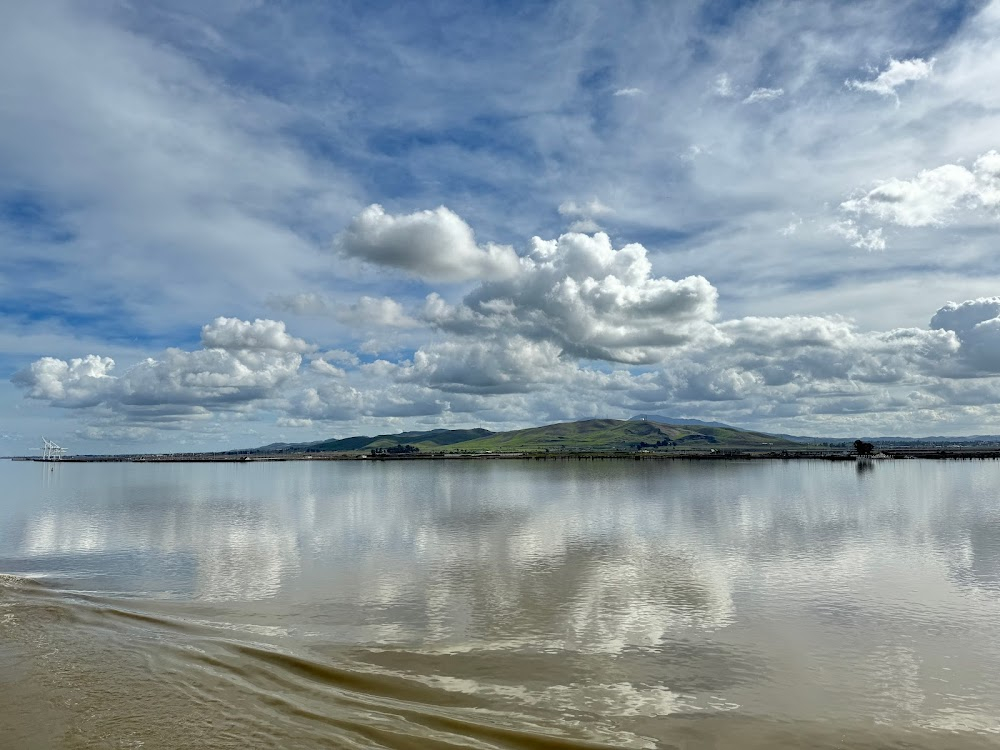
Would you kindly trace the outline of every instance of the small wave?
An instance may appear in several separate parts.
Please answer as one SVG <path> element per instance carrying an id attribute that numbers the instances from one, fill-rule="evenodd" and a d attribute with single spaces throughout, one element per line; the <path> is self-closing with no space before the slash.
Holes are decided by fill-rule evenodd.
<path id="1" fill-rule="evenodd" d="M 650 747 L 649 742 L 630 733 L 568 720 L 554 711 L 533 711 L 530 701 L 521 701 L 521 708 L 480 695 L 464 695 L 406 674 L 391 672 L 353 660 L 345 647 L 340 656 L 313 653 L 306 644 L 280 639 L 275 644 L 252 639 L 232 623 L 205 623 L 188 605 L 64 590 L 48 582 L 8 575 L 0 578 L 0 597 L 12 619 L 0 618 L 2 642 L 18 644 L 31 668 L 20 694 L 27 695 L 27 685 L 41 686 L 62 704 L 80 711 L 63 722 L 91 724 L 100 716 L 110 736 L 121 736 L 121 742 L 146 739 L 196 744 L 218 729 L 220 717 L 240 717 L 224 723 L 226 736 L 243 739 L 218 746 L 253 746 L 266 737 L 272 747 L 371 747 L 394 748 L 514 747 L 559 750 L 571 748 Z M 0 719 L 16 721 L 7 707 L 0 709 Z M 24 726 L 23 736 L 30 736 L 31 726 Z"/>
<path id="2" fill-rule="evenodd" d="M 456 748 L 558 750 L 575 748 L 732 747 L 754 748 L 839 747 L 986 748 L 996 739 L 946 729 L 969 728 L 968 716 L 954 726 L 898 728 L 765 720 L 744 714 L 717 692 L 718 704 L 700 712 L 688 697 L 660 686 L 608 680 L 549 682 L 518 685 L 490 681 L 486 663 L 466 664 L 465 678 L 418 655 L 419 650 L 366 649 L 294 638 L 279 628 L 233 621 L 233 614 L 175 601 L 149 600 L 62 589 L 59 581 L 0 574 L 0 657 L 6 647 L 16 650 L 22 672 L 5 672 L 5 705 L 0 706 L 0 725 L 15 724 L 18 737 L 31 738 L 38 712 L 20 714 L 43 697 L 74 736 L 103 737 L 101 746 L 295 747 L 416 748 L 443 750 Z M 378 665 L 366 660 L 374 651 L 379 653 Z M 506 653 L 491 658 L 514 658 Z"/>
<path id="3" fill-rule="evenodd" d="M 42 580 L 45 576 L 22 576 L 0 573 L 0 590 L 4 589 L 21 590 L 34 590 L 46 588 Z"/>

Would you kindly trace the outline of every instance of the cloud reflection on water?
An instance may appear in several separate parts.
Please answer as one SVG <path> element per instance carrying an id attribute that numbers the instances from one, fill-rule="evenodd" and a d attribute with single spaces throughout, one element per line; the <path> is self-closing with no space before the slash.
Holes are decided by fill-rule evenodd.
<path id="1" fill-rule="evenodd" d="M 201 601 L 256 602 L 253 615 L 322 642 L 354 643 L 413 663 L 416 673 L 446 677 L 463 690 L 489 672 L 495 692 L 528 664 L 555 686 L 643 684 L 642 705 L 686 705 L 690 697 L 749 706 L 767 700 L 778 713 L 801 715 L 806 705 L 852 706 L 851 689 L 865 696 L 873 718 L 892 722 L 902 716 L 933 725 L 993 727 L 981 699 L 1000 693 L 990 674 L 1000 657 L 988 636 L 1000 612 L 1000 552 L 991 489 L 998 478 L 998 465 L 885 461 L 859 479 L 852 466 L 820 463 L 610 463 L 573 461 L 202 466 L 65 466 L 39 490 L 22 474 L 20 493 L 31 500 L 6 509 L 0 559 L 34 560 L 53 569 L 112 574 L 126 591 L 185 595 Z M 509 653 L 509 673 L 488 654 Z M 949 674 L 948 658 L 962 664 L 962 679 Z"/>

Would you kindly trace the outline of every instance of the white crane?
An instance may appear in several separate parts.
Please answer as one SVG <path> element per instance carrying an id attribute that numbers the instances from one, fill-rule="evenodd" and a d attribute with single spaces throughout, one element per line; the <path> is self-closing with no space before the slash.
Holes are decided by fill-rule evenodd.
<path id="1" fill-rule="evenodd" d="M 44 444 L 42 456 L 42 461 L 50 461 L 59 460 L 65 456 L 68 451 L 55 443 L 43 437 L 43 442 Z"/>

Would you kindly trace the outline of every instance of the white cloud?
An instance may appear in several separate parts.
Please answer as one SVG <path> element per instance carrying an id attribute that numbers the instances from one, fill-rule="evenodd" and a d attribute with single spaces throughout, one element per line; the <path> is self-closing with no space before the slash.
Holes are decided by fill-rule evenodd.
<path id="1" fill-rule="evenodd" d="M 931 367 L 954 354 L 958 347 L 955 337 L 949 332 L 920 329 L 898 329 L 881 332 L 860 332 L 852 322 L 839 318 L 805 316 L 789 316 L 780 318 L 745 318 L 722 323 L 718 327 L 727 339 L 723 357 L 734 357 L 739 368 L 759 372 L 765 380 L 781 384 L 801 378 L 800 385 L 834 379 L 872 383 L 897 382 Z"/>
<path id="2" fill-rule="evenodd" d="M 429 317 L 445 315 L 441 327 L 455 336 L 422 345 L 409 358 L 360 364 L 352 353 L 333 351 L 314 357 L 304 370 L 300 351 L 312 349 L 271 321 L 251 322 L 222 319 L 206 327 L 205 341 L 224 345 L 188 352 L 172 348 L 115 376 L 111 358 L 40 359 L 14 377 L 29 398 L 76 410 L 84 421 L 80 438 L 138 440 L 156 430 L 220 429 L 213 421 L 228 414 L 243 418 L 264 407 L 274 412 L 283 427 L 312 424 L 309 420 L 359 424 L 359 420 L 431 420 L 439 425 L 498 419 L 498 427 L 597 416 L 619 416 L 659 409 L 725 417 L 738 423 L 763 419 L 846 424 L 858 415 L 927 414 L 953 403 L 972 409 L 988 409 L 1000 387 L 987 376 L 1000 372 L 1000 298 L 984 298 L 941 307 L 929 327 L 864 332 L 848 319 L 816 316 L 749 317 L 713 323 L 700 314 L 697 338 L 672 349 L 660 339 L 636 341 L 641 332 L 627 328 L 645 318 L 649 330 L 684 329 L 670 296 L 679 289 L 649 275 L 636 247 L 613 250 L 606 239 L 568 235 L 535 249 L 530 262 L 552 267 L 509 282 L 503 299 L 479 289 L 460 307 L 449 307 L 438 298 L 428 300 Z M 558 291 L 568 257 L 576 253 L 579 265 L 615 266 L 622 278 L 637 282 L 632 292 L 597 282 L 589 287 L 597 296 L 566 298 Z M 583 365 L 577 360 L 603 345 L 607 358 L 647 361 L 671 351 L 662 366 L 640 372 Z M 625 294 L 646 317 L 633 314 L 609 345 L 602 326 L 620 324 L 621 297 L 601 301 L 601 296 Z M 581 341 L 565 342 L 565 331 L 582 331 Z M 590 318 L 571 321 L 584 305 Z"/>
<path id="3" fill-rule="evenodd" d="M 611 215 L 615 213 L 613 209 L 603 203 L 595 197 L 587 201 L 580 203 L 571 200 L 565 201 L 559 205 L 558 209 L 559 215 L 567 217 L 579 217 L 590 218 Z"/>
<path id="4" fill-rule="evenodd" d="M 217 317 L 211 324 L 204 325 L 201 334 L 202 344 L 207 348 L 230 350 L 263 351 L 270 350 L 284 352 L 305 353 L 316 348 L 303 340 L 290 336 L 286 331 L 284 322 L 258 319 L 251 323 L 234 318 Z"/>
<path id="5" fill-rule="evenodd" d="M 577 364 L 552 343 L 499 333 L 474 340 L 458 339 L 422 346 L 409 362 L 378 362 L 367 369 L 370 379 L 385 378 L 402 386 L 446 393 L 448 411 L 467 409 L 486 412 L 499 396 L 529 424 L 537 424 L 554 410 L 561 415 L 592 416 L 663 409 L 698 414 L 734 414 L 737 424 L 756 419 L 824 420 L 846 424 L 857 415 L 924 414 L 945 404 L 943 394 L 961 391 L 967 401 L 983 395 L 965 388 L 945 385 L 949 377 L 962 374 L 961 342 L 954 331 L 916 328 L 866 332 L 844 318 L 791 316 L 771 318 L 744 318 L 717 323 L 717 337 L 698 346 L 680 349 L 659 368 L 638 374 L 624 369 L 608 373 Z M 475 395 L 473 402 L 457 401 L 461 394 Z M 424 396 L 423 403 L 437 403 L 440 399 Z"/>
<path id="6" fill-rule="evenodd" d="M 636 400 L 666 405 L 669 409 L 686 408 L 696 413 L 740 413 L 739 423 L 751 415 L 771 419 L 824 419 L 835 423 L 848 414 L 907 413 L 912 417 L 923 409 L 942 406 L 942 399 L 931 392 L 941 381 L 941 364 L 958 355 L 959 341 L 951 330 L 901 329 L 881 332 L 863 332 L 846 319 L 793 316 L 780 318 L 743 318 L 718 324 L 725 343 L 673 360 L 655 375 L 656 385 L 635 391 Z"/>
<path id="7" fill-rule="evenodd" d="M 718 96 L 726 98 L 732 97 L 734 94 L 733 86 L 730 77 L 724 73 L 717 76 L 714 82 L 713 90 Z"/>
<path id="8" fill-rule="evenodd" d="M 568 229 L 570 232 L 574 232 L 588 234 L 593 234 L 602 231 L 602 227 L 594 220 L 589 218 L 574 221 L 569 225 Z"/>
<path id="9" fill-rule="evenodd" d="M 971 300 L 960 303 L 950 302 L 937 311 L 931 321 L 931 328 L 954 332 L 962 344 L 958 355 L 974 374 L 1000 374 L 1000 296 Z"/>
<path id="10" fill-rule="evenodd" d="M 239 408 L 274 397 L 275 389 L 297 373 L 302 360 L 301 354 L 314 348 L 304 342 L 287 334 L 283 323 L 269 320 L 243 321 L 232 318 L 219 318 L 202 329 L 203 349 L 192 351 L 169 348 L 158 359 L 148 358 L 125 371 L 120 377 L 112 374 L 114 359 L 93 355 L 67 361 L 45 356 L 14 375 L 13 382 L 24 390 L 29 398 L 47 401 L 50 405 L 77 409 L 101 406 L 127 416 L 129 421 L 159 423 L 207 416 L 212 408 L 224 409 Z"/>
<path id="11" fill-rule="evenodd" d="M 885 249 L 886 243 L 881 228 L 866 230 L 860 229 L 854 220 L 846 219 L 834 223 L 829 226 L 830 231 L 846 239 L 852 246 L 869 251 L 880 251 Z"/>
<path id="12" fill-rule="evenodd" d="M 314 358 L 309 364 L 310 369 L 324 376 L 342 378 L 346 377 L 347 373 L 343 368 L 337 367 L 331 364 L 322 358 Z"/>
<path id="13" fill-rule="evenodd" d="M 476 243 L 473 231 L 460 217 L 445 207 L 398 216 L 388 215 L 380 205 L 373 204 L 362 211 L 337 238 L 335 246 L 343 255 L 378 265 L 401 269 L 425 279 L 443 281 L 487 280 L 506 278 L 517 272 L 518 260 L 516 253 L 508 246 L 489 244 L 481 246 Z"/>
<path id="14" fill-rule="evenodd" d="M 868 81 L 850 80 L 845 81 L 845 85 L 853 89 L 871 92 L 884 96 L 894 97 L 898 100 L 896 89 L 909 82 L 925 79 L 929 77 L 933 71 L 934 59 L 926 60 L 915 58 L 904 60 L 898 60 L 891 58 L 888 65 L 876 78 Z"/>
<path id="15" fill-rule="evenodd" d="M 613 215 L 615 211 L 595 197 L 586 202 L 578 203 L 574 201 L 565 201 L 559 205 L 558 211 L 561 216 L 575 219 L 568 227 L 569 231 L 592 234 L 603 230 L 598 222 L 599 218 Z"/>
<path id="16" fill-rule="evenodd" d="M 408 315 L 401 304 L 392 298 L 386 297 L 376 298 L 363 296 L 358 301 L 339 310 L 336 317 L 340 322 L 360 327 L 371 326 L 393 328 L 412 328 L 418 326 L 418 322 Z"/>
<path id="17" fill-rule="evenodd" d="M 796 234 L 798 230 L 803 224 L 803 220 L 797 216 L 796 218 L 779 230 L 779 234 L 786 237 L 790 237 Z"/>
<path id="18" fill-rule="evenodd" d="M 112 358 L 89 355 L 82 358 L 74 358 L 68 362 L 52 357 L 44 357 L 31 364 L 29 368 L 15 374 L 13 382 L 26 389 L 26 395 L 31 398 L 48 401 L 54 405 L 73 407 L 86 407 L 98 404 L 114 385 L 115 379 L 109 374 L 115 364 Z"/>
<path id="19" fill-rule="evenodd" d="M 355 353 L 340 349 L 326 351 L 322 354 L 322 358 L 330 362 L 335 362 L 341 365 L 350 366 L 358 366 L 359 360 Z"/>
<path id="20" fill-rule="evenodd" d="M 785 92 L 783 88 L 765 88 L 761 87 L 753 90 L 742 102 L 748 104 L 765 101 L 773 100 L 783 96 Z"/>
<path id="21" fill-rule="evenodd" d="M 548 242 L 535 237 L 516 275 L 507 280 L 483 284 L 468 295 L 459 306 L 451 306 L 436 294 L 429 295 L 424 312 L 425 320 L 439 328 L 462 335 L 517 334 L 533 340 L 554 342 L 570 356 L 633 363 L 649 363 L 661 360 L 669 350 L 712 333 L 708 323 L 715 316 L 716 290 L 704 277 L 692 276 L 677 281 L 652 275 L 652 268 L 643 245 L 631 244 L 616 250 L 603 232 L 592 236 L 570 233 Z"/>
<path id="22" fill-rule="evenodd" d="M 414 355 L 412 361 L 392 370 L 391 375 L 400 382 L 414 382 L 428 387 L 452 392 L 489 394 L 526 393 L 537 390 L 539 384 L 565 381 L 568 370 L 576 370 L 571 363 L 560 360 L 561 348 L 550 342 L 529 340 L 519 336 L 512 336 L 481 341 L 453 340 L 422 346 Z"/>
<path id="23" fill-rule="evenodd" d="M 959 164 L 948 164 L 921 172 L 911 180 L 889 179 L 860 197 L 847 200 L 840 204 L 841 211 L 857 215 L 863 215 L 906 227 L 940 226 L 952 220 L 958 213 L 985 210 L 993 212 L 1000 207 L 1000 153 L 992 150 L 976 158 L 971 170 Z M 992 213 L 991 218 L 996 219 L 997 215 Z"/>
<path id="24" fill-rule="evenodd" d="M 313 427 L 315 423 L 311 419 L 280 417 L 276 420 L 276 424 L 278 427 L 299 428 L 309 428 Z"/>
<path id="25" fill-rule="evenodd" d="M 295 418 L 330 421 L 356 421 L 361 418 L 398 419 L 421 417 L 436 417 L 448 411 L 450 402 L 435 391 L 420 387 L 387 383 L 377 370 L 369 376 L 367 385 L 360 386 L 332 378 L 318 384 L 306 387 L 291 396 L 288 407 L 290 416 Z"/>

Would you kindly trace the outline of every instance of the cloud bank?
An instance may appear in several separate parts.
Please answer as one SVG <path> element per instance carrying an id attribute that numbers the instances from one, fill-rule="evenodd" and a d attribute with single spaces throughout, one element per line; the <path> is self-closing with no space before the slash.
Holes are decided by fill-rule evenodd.
<path id="1" fill-rule="evenodd" d="M 200 350 L 171 349 L 114 374 L 115 360 L 95 353 L 67 360 L 42 356 L 12 378 L 27 398 L 77 413 L 91 431 L 180 429 L 267 413 L 286 427 L 392 420 L 417 420 L 424 424 L 457 425 L 474 421 L 501 426 L 659 410 L 714 414 L 738 422 L 771 420 L 843 430 L 876 413 L 889 426 L 897 419 L 934 423 L 950 405 L 968 412 L 993 413 L 1000 385 L 1000 297 L 946 303 L 932 316 L 929 327 L 866 331 L 844 317 L 800 315 L 719 319 L 717 290 L 703 276 L 673 280 L 654 273 L 645 247 L 634 243 L 616 248 L 606 234 L 567 233 L 549 241 L 534 237 L 507 279 L 482 281 L 458 301 L 448 302 L 441 292 L 431 292 L 420 310 L 408 311 L 395 299 L 362 297 L 337 309 L 378 325 L 395 324 L 427 328 L 440 337 L 395 356 L 363 359 L 342 349 L 323 352 L 319 345 L 289 333 L 283 321 L 219 317 L 202 328 Z M 396 259 L 371 255 L 369 262 L 395 267 Z"/>
<path id="2" fill-rule="evenodd" d="M 116 363 L 112 358 L 91 355 L 66 361 L 50 357 L 41 358 L 14 375 L 13 382 L 25 390 L 28 397 L 45 401 L 54 406 L 76 409 L 100 407 L 134 423 L 161 423 L 208 417 L 212 410 L 240 409 L 276 396 L 276 389 L 297 373 L 304 353 L 314 348 L 301 339 L 288 335 L 283 322 L 259 319 L 252 322 L 221 317 L 202 328 L 202 349 L 191 351 L 169 348 L 157 359 L 147 358 L 117 376 L 112 373 Z"/>

